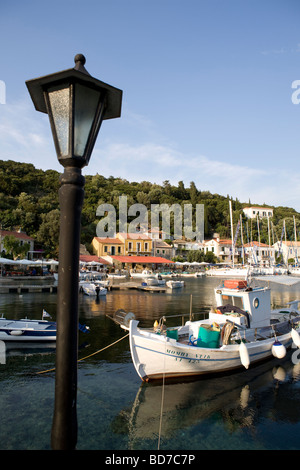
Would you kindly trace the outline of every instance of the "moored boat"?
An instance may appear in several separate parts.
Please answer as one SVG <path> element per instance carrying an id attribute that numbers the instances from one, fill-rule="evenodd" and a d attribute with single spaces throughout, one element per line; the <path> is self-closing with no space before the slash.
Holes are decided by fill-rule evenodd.
<path id="1" fill-rule="evenodd" d="M 184 281 L 180 280 L 170 280 L 166 282 L 166 286 L 172 289 L 175 289 L 184 287 Z"/>
<path id="2" fill-rule="evenodd" d="M 208 319 L 196 321 L 189 320 L 182 326 L 167 328 L 165 324 L 165 316 L 152 329 L 139 327 L 139 322 L 131 318 L 127 326 L 120 325 L 129 331 L 131 356 L 136 370 L 141 379 L 145 381 L 170 377 L 193 376 L 231 371 L 243 367 L 248 368 L 253 364 L 272 357 L 283 358 L 294 341 L 295 346 L 300 347 L 300 315 L 294 304 L 285 309 L 272 312 L 270 305 L 270 287 L 253 287 L 244 280 L 232 280 L 225 281 L 222 285 L 215 289 L 216 309 L 211 309 Z"/>
<path id="3" fill-rule="evenodd" d="M 51 317 L 44 309 L 42 315 L 42 320 L 28 319 L 28 318 L 17 320 L 13 320 L 7 319 L 2 316 L 0 319 L 0 341 L 9 342 L 17 342 L 42 343 L 55 342 L 57 333 L 57 325 L 55 321 L 44 320 L 44 317 Z M 78 329 L 83 333 L 89 333 L 90 331 L 88 326 L 78 323 Z"/>
<path id="4" fill-rule="evenodd" d="M 80 284 L 80 289 L 85 295 L 92 296 L 103 296 L 107 294 L 107 288 L 104 287 L 97 283 L 84 282 Z"/>
<path id="5" fill-rule="evenodd" d="M 122 273 L 111 273 L 107 274 L 107 276 L 109 279 L 116 279 L 114 280 L 122 279 L 126 279 L 127 275 L 128 274 Z"/>
<path id="6" fill-rule="evenodd" d="M 27 319 L 15 320 L 11 320 L 3 318 L 0 318 L 0 340 L 5 341 L 32 341 L 41 341 L 45 342 L 56 341 L 56 323 L 51 321 L 43 320 L 33 320 Z"/>
<path id="7" fill-rule="evenodd" d="M 160 274 L 155 274 L 157 275 L 150 276 L 143 279 L 142 284 L 144 286 L 162 286 L 166 285 L 166 281 L 164 280 Z"/>
<path id="8" fill-rule="evenodd" d="M 217 267 L 213 267 L 206 271 L 206 275 L 209 276 L 213 277 L 230 278 L 235 278 L 239 279 L 242 278 L 246 279 L 249 274 L 249 267 L 227 267 L 223 268 Z"/>
<path id="9" fill-rule="evenodd" d="M 153 271 L 146 269 L 145 269 L 141 272 L 137 271 L 136 273 L 133 269 L 130 273 L 130 276 L 133 278 L 140 278 L 145 279 L 149 277 L 153 277 L 154 274 Z"/>

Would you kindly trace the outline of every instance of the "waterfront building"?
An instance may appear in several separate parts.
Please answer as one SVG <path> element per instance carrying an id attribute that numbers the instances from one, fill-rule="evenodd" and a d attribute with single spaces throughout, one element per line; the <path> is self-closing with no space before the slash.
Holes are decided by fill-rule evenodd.
<path id="1" fill-rule="evenodd" d="M 153 255 L 156 256 L 161 256 L 170 260 L 171 259 L 176 256 L 175 255 L 175 248 L 167 243 L 163 241 L 155 239 L 154 241 L 153 239 Z"/>
<path id="2" fill-rule="evenodd" d="M 6 236 L 12 236 L 16 239 L 18 240 L 20 246 L 22 246 L 28 243 L 29 245 L 29 249 L 25 257 L 28 258 L 29 252 L 33 253 L 34 251 L 34 239 L 26 234 L 27 233 L 20 231 L 22 230 L 16 231 L 0 230 L 0 253 L 5 252 L 5 247 L 4 249 L 3 241 Z"/>
<path id="3" fill-rule="evenodd" d="M 220 261 L 229 263 L 232 262 L 232 239 L 227 239 L 215 237 L 210 240 L 204 241 L 204 250 L 206 254 L 209 251 L 213 252 L 216 257 L 220 259 Z M 235 246 L 234 257 L 234 261 L 238 261 L 239 249 Z"/>
<path id="4" fill-rule="evenodd" d="M 117 233 L 115 238 L 111 238 L 107 237 L 93 237 L 92 243 L 93 253 L 100 257 L 107 256 L 136 255 L 151 256 L 152 252 L 152 239 L 146 235 L 142 233 Z"/>
<path id="5" fill-rule="evenodd" d="M 117 233 L 116 238 L 120 240 L 123 244 L 124 250 L 124 255 L 136 255 L 151 256 L 152 252 L 152 239 L 148 236 L 143 233 Z"/>
<path id="6" fill-rule="evenodd" d="M 244 251 L 246 260 L 250 265 L 257 264 L 261 266 L 270 266 L 274 264 L 275 260 L 275 248 L 271 246 L 264 243 L 260 243 L 257 241 L 253 241 L 244 245 Z"/>
<path id="7" fill-rule="evenodd" d="M 105 238 L 98 237 L 94 237 L 92 241 L 92 245 L 93 253 L 99 257 L 115 255 L 122 255 L 125 253 L 124 250 L 124 242 L 118 238 L 114 238 L 104 237 Z"/>
<path id="8" fill-rule="evenodd" d="M 281 241 L 283 242 L 277 241 L 273 246 L 274 249 L 276 253 L 276 255 L 278 258 L 281 254 L 283 258 L 283 262 L 287 264 L 287 263 L 289 259 L 294 259 L 295 264 L 299 264 L 300 256 L 300 243 L 298 240 L 297 242 L 293 241 Z"/>
<path id="9" fill-rule="evenodd" d="M 166 239 L 167 235 L 163 230 L 159 230 L 158 226 L 147 230 L 143 230 L 143 234 L 147 236 L 153 240 L 160 240 L 162 241 Z"/>

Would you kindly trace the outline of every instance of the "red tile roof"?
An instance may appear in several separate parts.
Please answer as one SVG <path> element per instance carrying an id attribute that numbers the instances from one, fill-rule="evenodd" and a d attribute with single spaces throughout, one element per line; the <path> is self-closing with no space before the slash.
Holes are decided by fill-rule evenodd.
<path id="1" fill-rule="evenodd" d="M 13 236 L 16 238 L 18 238 L 24 240 L 30 240 L 34 241 L 34 239 L 26 234 L 27 233 L 22 232 L 10 231 L 4 230 L 0 230 L 0 234 L 2 237 L 9 236 Z"/>
<path id="2" fill-rule="evenodd" d="M 114 260 L 119 261 L 125 263 L 131 263 L 150 264 L 173 264 L 174 262 L 167 259 L 161 257 L 143 256 L 111 256 Z"/>
<path id="3" fill-rule="evenodd" d="M 269 249 L 269 245 L 268 245 L 264 243 L 260 243 L 257 241 L 253 241 L 251 242 L 250 242 L 246 244 L 244 244 L 244 247 L 255 247 L 253 246 L 260 247 L 258 246 L 263 247 L 268 247 Z"/>
<path id="4" fill-rule="evenodd" d="M 96 239 L 99 243 L 110 244 L 123 244 L 123 243 L 120 239 L 116 238 L 111 238 L 105 237 L 103 238 L 99 237 L 95 237 Z"/>
<path id="5" fill-rule="evenodd" d="M 149 240 L 150 242 L 151 238 L 150 237 L 143 233 L 125 233 L 120 232 L 119 234 L 122 238 L 129 239 L 135 239 L 140 240 L 138 239 Z"/>

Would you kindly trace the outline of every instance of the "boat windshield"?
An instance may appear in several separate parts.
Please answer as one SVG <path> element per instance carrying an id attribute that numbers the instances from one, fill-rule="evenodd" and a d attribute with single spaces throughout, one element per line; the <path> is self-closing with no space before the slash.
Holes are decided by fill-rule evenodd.
<path id="1" fill-rule="evenodd" d="M 241 309 L 244 309 L 243 301 L 242 297 L 230 295 L 224 295 L 223 293 L 222 298 L 222 305 L 230 304 L 237 307 Z"/>

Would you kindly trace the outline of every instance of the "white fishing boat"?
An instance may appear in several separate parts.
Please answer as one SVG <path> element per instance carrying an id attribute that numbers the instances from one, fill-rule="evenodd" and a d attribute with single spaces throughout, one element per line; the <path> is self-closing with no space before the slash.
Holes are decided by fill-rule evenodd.
<path id="1" fill-rule="evenodd" d="M 184 281 L 180 280 L 170 280 L 166 282 L 166 286 L 172 289 L 176 289 L 184 287 Z"/>
<path id="2" fill-rule="evenodd" d="M 294 304 L 283 309 L 271 312 L 270 303 L 270 287 L 255 287 L 242 280 L 228 280 L 214 290 L 217 308 L 210 310 L 208 319 L 197 321 L 188 321 L 181 326 L 166 329 L 164 316 L 152 329 L 139 327 L 139 323 L 130 312 L 124 316 L 124 323 L 118 321 L 122 328 L 129 330 L 131 356 L 137 373 L 143 381 L 172 377 L 195 376 L 203 374 L 221 373 L 245 367 L 247 370 L 251 365 L 274 356 L 280 359 L 285 356 L 287 348 L 294 344 L 300 348 L 300 315 Z"/>

